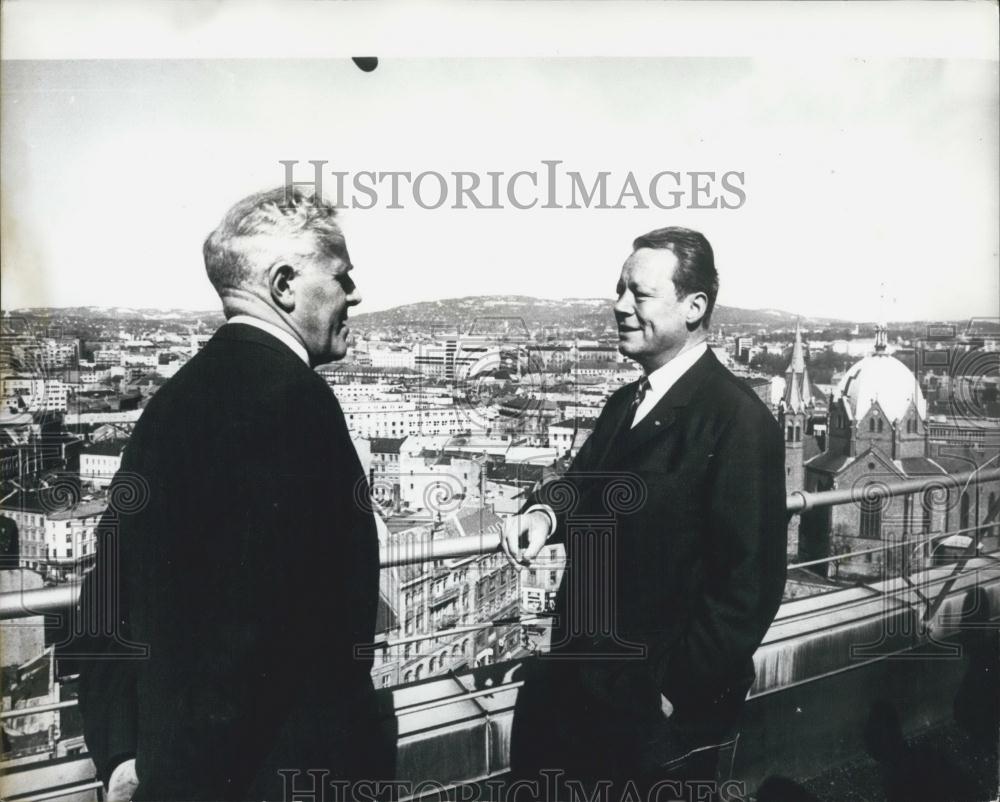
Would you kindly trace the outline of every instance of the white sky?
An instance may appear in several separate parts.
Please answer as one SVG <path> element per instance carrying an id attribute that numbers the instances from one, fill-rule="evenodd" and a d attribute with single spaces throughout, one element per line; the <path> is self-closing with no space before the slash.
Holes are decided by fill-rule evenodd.
<path id="1" fill-rule="evenodd" d="M 87 305 L 207 309 L 217 306 L 201 265 L 200 243 L 231 203 L 252 191 L 281 183 L 280 158 L 301 160 L 326 159 L 331 170 L 541 171 L 541 159 L 562 159 L 562 169 L 611 172 L 615 187 L 630 169 L 641 179 L 663 170 L 737 170 L 746 173 L 747 204 L 737 210 L 423 210 L 412 203 L 406 210 L 347 210 L 342 217 L 366 310 L 463 295 L 503 293 L 556 297 L 609 297 L 632 238 L 651 228 L 679 223 L 704 231 L 716 250 L 723 304 L 862 320 L 998 316 L 998 92 L 996 60 L 890 58 L 396 58 L 383 56 L 378 70 L 365 75 L 345 57 L 322 60 L 4 61 L 2 89 L 2 215 L 3 307 Z"/>

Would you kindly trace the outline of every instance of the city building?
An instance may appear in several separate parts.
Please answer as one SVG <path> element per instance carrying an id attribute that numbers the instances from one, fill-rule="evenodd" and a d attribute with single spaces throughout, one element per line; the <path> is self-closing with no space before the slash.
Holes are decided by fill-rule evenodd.
<path id="1" fill-rule="evenodd" d="M 400 566 L 398 604 L 400 628 L 398 637 L 389 641 L 394 659 L 398 662 L 399 681 L 407 683 L 466 667 L 487 665 L 515 656 L 521 644 L 520 625 L 516 622 L 491 626 L 491 620 L 512 617 L 518 610 L 518 590 L 517 573 L 502 554 L 493 554 Z M 441 522 L 412 527 L 392 535 L 393 548 L 420 552 L 429 542 L 442 539 L 500 534 L 503 523 L 500 517 L 481 507 L 467 507 L 456 511 Z"/>
<path id="2" fill-rule="evenodd" d="M 108 504 L 104 499 L 78 500 L 71 486 L 56 485 L 38 491 L 14 493 L 0 502 L 0 513 L 13 521 L 17 527 L 19 542 L 19 557 L 21 566 L 37 571 L 49 580 L 60 581 L 81 577 L 83 571 L 92 564 L 96 553 L 96 528 Z"/>
<path id="3" fill-rule="evenodd" d="M 914 560 L 929 558 L 934 547 L 928 536 L 952 533 L 975 540 L 995 522 L 1000 481 L 966 486 L 958 485 L 951 477 L 976 468 L 979 464 L 959 454 L 947 455 L 931 448 L 928 434 L 927 405 L 915 376 L 903 363 L 887 352 L 885 327 L 878 327 L 873 353 L 852 365 L 836 390 L 828 415 L 828 433 L 824 452 L 804 461 L 804 489 L 810 492 L 881 485 L 911 478 L 941 478 L 939 483 L 920 492 L 888 498 L 862 495 L 856 503 L 803 513 L 799 531 L 799 557 L 804 560 L 820 559 L 835 554 L 864 552 L 839 562 L 839 571 L 862 576 L 897 575 L 908 570 Z M 897 548 L 877 550 L 888 543 Z"/>
<path id="4" fill-rule="evenodd" d="M 549 425 L 560 418 L 561 412 L 557 404 L 549 399 L 526 396 L 515 396 L 504 399 L 498 409 L 498 414 L 494 422 L 495 433 L 501 436 L 526 438 L 529 444 L 540 445 L 546 442 Z"/>
<path id="5" fill-rule="evenodd" d="M 555 609 L 556 594 L 561 583 L 565 567 L 565 550 L 562 544 L 546 545 L 529 568 L 522 568 L 520 572 L 521 610 L 523 614 L 552 613 Z"/>
<path id="6" fill-rule="evenodd" d="M 399 461 L 400 502 L 403 510 L 425 510 L 438 515 L 456 509 L 465 497 L 482 497 L 483 458 L 466 458 L 446 453 L 449 437 L 439 438 L 409 437 L 401 446 Z"/>
<path id="7" fill-rule="evenodd" d="M 110 485 L 112 479 L 120 468 L 122 455 L 127 441 L 118 439 L 110 439 L 87 444 L 82 447 L 80 453 L 80 481 L 96 488 L 104 488 Z"/>
<path id="8" fill-rule="evenodd" d="M 411 434 L 436 435 L 443 434 L 452 435 L 471 430 L 474 424 L 467 408 L 449 403 L 445 405 L 434 399 L 431 403 L 414 401 L 361 400 L 357 401 L 346 401 L 341 404 L 349 428 L 354 436 L 369 438 L 389 438 L 404 437 Z"/>
<path id="9" fill-rule="evenodd" d="M 744 335 L 736 338 L 734 352 L 734 356 L 736 360 L 745 364 L 749 363 L 753 355 L 754 339 L 753 335 Z"/>
<path id="10" fill-rule="evenodd" d="M 369 479 L 374 499 L 378 502 L 390 505 L 392 509 L 398 511 L 401 503 L 400 478 L 400 449 L 407 437 L 397 437 L 395 438 L 371 438 L 369 445 L 371 456 L 371 465 Z"/>
<path id="11" fill-rule="evenodd" d="M 0 394 L 7 409 L 12 412 L 25 411 L 42 411 L 63 412 L 67 411 L 67 387 L 61 379 L 23 375 L 0 375 Z"/>
<path id="12" fill-rule="evenodd" d="M 548 428 L 549 444 L 556 452 L 557 457 L 574 457 L 593 431 L 596 419 L 587 417 L 577 417 L 550 424 Z"/>
<path id="13" fill-rule="evenodd" d="M 376 345 L 368 345 L 368 364 L 375 368 L 405 369 L 412 370 L 416 367 L 415 359 L 413 350 L 405 346 L 385 344 Z"/>

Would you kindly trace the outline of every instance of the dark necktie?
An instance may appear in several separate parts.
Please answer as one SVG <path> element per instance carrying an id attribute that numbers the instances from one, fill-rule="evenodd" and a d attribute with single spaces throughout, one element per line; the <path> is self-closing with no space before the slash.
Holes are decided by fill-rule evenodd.
<path id="1" fill-rule="evenodd" d="M 636 411 L 644 399 L 646 394 L 650 387 L 649 379 L 644 375 L 638 383 L 633 397 L 630 404 L 630 408 L 625 420 L 626 430 L 631 429 L 635 418 Z"/>

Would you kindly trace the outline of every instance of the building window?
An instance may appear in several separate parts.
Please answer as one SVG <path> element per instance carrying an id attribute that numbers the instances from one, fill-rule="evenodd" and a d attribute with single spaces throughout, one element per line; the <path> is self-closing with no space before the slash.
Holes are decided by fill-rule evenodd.
<path id="1" fill-rule="evenodd" d="M 970 499 L 967 491 L 962 494 L 960 501 L 960 516 L 959 527 L 962 531 L 969 527 Z"/>
<path id="2" fill-rule="evenodd" d="M 874 418 L 870 418 L 869 423 L 869 431 L 874 433 L 876 424 Z"/>
<path id="3" fill-rule="evenodd" d="M 878 433 L 882 433 L 883 431 L 883 419 L 879 418 L 877 422 L 877 429 Z"/>
<path id="4" fill-rule="evenodd" d="M 868 499 L 862 499 L 860 513 L 860 536 L 864 538 L 881 539 L 881 522 L 882 498 Z"/>
<path id="5" fill-rule="evenodd" d="M 922 504 L 923 510 L 923 531 L 928 534 L 931 530 L 933 520 L 932 515 L 934 503 L 934 493 L 933 489 L 927 489 L 923 494 Z"/>

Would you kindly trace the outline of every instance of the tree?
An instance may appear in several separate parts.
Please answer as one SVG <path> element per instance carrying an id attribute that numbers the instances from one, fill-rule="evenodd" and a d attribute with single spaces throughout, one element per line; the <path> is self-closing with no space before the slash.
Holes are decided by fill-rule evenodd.
<path id="1" fill-rule="evenodd" d="M 769 353 L 762 352 L 755 355 L 750 362 L 750 368 L 769 375 L 775 376 L 784 374 L 788 366 L 789 358 L 783 354 Z"/>
<path id="2" fill-rule="evenodd" d="M 848 527 L 844 524 L 840 523 L 835 525 L 831 533 L 829 555 L 831 557 L 843 555 L 849 553 L 853 550 L 855 539 L 848 531 Z M 839 560 L 834 560 L 830 564 L 833 568 L 833 579 L 839 578 L 839 573 L 840 567 L 843 561 Z"/>

